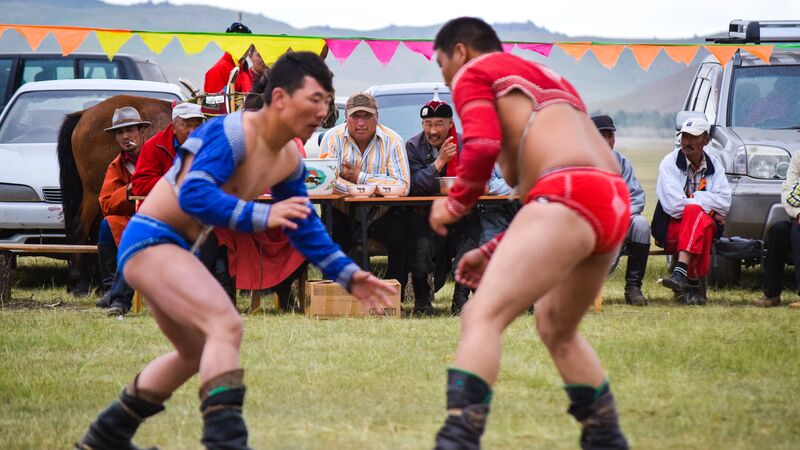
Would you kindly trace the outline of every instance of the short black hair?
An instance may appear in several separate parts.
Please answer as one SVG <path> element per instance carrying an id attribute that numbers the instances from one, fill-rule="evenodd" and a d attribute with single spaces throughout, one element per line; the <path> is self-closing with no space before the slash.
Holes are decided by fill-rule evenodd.
<path id="1" fill-rule="evenodd" d="M 434 50 L 441 51 L 451 57 L 454 48 L 457 43 L 461 43 L 478 51 L 485 53 L 497 51 L 503 51 L 502 44 L 494 29 L 487 23 L 479 18 L 469 17 L 462 17 L 453 19 L 444 24 L 437 34 L 434 40 L 433 45 Z"/>
<path id="2" fill-rule="evenodd" d="M 291 95 L 304 85 L 304 77 L 309 76 L 315 79 L 323 89 L 330 93 L 334 92 L 332 81 L 333 75 L 321 57 L 311 52 L 297 52 L 289 51 L 283 55 L 271 66 L 269 74 L 269 81 L 264 92 L 264 101 L 266 105 L 270 105 L 274 89 L 280 87 L 287 91 Z"/>

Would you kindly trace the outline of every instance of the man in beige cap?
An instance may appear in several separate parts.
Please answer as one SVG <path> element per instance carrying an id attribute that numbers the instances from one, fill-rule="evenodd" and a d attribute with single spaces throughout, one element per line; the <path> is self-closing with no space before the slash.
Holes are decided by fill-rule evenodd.
<path id="1" fill-rule="evenodd" d="M 116 277 L 116 265 L 117 249 L 122 232 L 134 212 L 134 204 L 127 199 L 132 192 L 131 180 L 144 139 L 143 130 L 151 126 L 151 122 L 142 120 L 138 111 L 132 107 L 124 107 L 115 110 L 111 126 L 104 130 L 112 134 L 120 150 L 120 154 L 109 164 L 99 196 L 100 205 L 104 218 L 100 226 L 98 241 L 98 253 L 100 261 L 101 276 L 107 289 L 106 295 L 97 303 L 98 307 L 108 308 L 107 314 L 114 316 L 127 313 L 132 304 L 133 290 L 125 283 L 123 277 Z"/>

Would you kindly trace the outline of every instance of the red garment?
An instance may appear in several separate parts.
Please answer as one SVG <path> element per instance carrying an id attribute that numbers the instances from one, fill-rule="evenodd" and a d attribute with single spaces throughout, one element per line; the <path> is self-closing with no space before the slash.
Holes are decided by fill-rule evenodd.
<path id="1" fill-rule="evenodd" d="M 666 241 L 664 247 L 665 251 L 675 255 L 682 251 L 688 251 L 692 256 L 688 266 L 688 278 L 693 279 L 699 279 L 704 277 L 708 274 L 710 263 L 711 248 L 717 229 L 716 221 L 700 206 L 695 204 L 689 204 L 684 208 L 681 220 L 670 217 L 668 225 Z"/>
<path id="2" fill-rule="evenodd" d="M 458 179 L 449 192 L 448 209 L 454 214 L 460 217 L 468 213 L 485 190 L 485 184 L 489 180 L 502 143 L 502 133 L 496 109 L 496 100 L 514 90 L 518 90 L 532 98 L 534 112 L 556 103 L 566 103 L 585 113 L 586 109 L 576 90 L 562 77 L 547 67 L 504 52 L 495 52 L 482 55 L 470 61 L 458 71 L 451 82 L 454 102 L 463 127 L 463 149 L 460 154 Z"/>
<path id="3" fill-rule="evenodd" d="M 129 171 L 125 166 L 126 160 L 121 152 L 110 164 L 107 170 L 99 196 L 99 200 L 101 211 L 107 220 L 113 235 L 115 242 L 119 245 L 120 240 L 122 233 L 128 222 L 134 213 L 134 204 L 128 200 L 128 193 L 127 188 L 131 179 L 131 175 Z"/>
<path id="4" fill-rule="evenodd" d="M 227 52 L 205 73 L 204 91 L 207 93 L 217 93 L 223 91 L 226 86 L 232 70 L 237 66 L 231 55 Z M 240 66 L 240 71 L 234 84 L 234 87 L 237 92 L 250 92 L 252 87 L 252 80 L 251 75 L 246 63 Z"/>
<path id="5" fill-rule="evenodd" d="M 614 173 L 592 167 L 571 167 L 549 171 L 539 178 L 525 199 L 525 204 L 541 199 L 551 202 L 561 203 L 573 210 L 590 224 L 596 234 L 595 254 L 605 253 L 616 250 L 627 234 L 630 222 L 630 201 L 628 188 L 622 177 Z"/>
<path id="6" fill-rule="evenodd" d="M 136 163 L 136 169 L 131 179 L 133 195 L 138 196 L 145 196 L 149 194 L 155 184 L 167 171 L 172 165 L 176 154 L 174 146 L 174 131 L 171 122 L 165 129 L 157 133 L 147 141 L 143 145 Z"/>
<path id="7" fill-rule="evenodd" d="M 273 287 L 284 280 L 303 264 L 304 258 L 290 243 L 287 236 L 279 229 L 269 230 L 259 233 L 240 233 L 225 229 L 215 228 L 214 232 L 220 244 L 228 247 L 229 274 L 236 279 L 236 289 L 263 289 Z M 306 156 L 302 141 L 296 137 L 295 142 L 302 157 Z"/>

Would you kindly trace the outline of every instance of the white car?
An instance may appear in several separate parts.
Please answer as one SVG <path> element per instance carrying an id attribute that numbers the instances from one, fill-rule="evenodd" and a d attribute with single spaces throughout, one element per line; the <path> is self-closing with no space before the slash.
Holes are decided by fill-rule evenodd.
<path id="1" fill-rule="evenodd" d="M 65 238 L 57 152 L 58 131 L 66 114 L 85 109 L 110 97 L 123 94 L 157 98 L 169 101 L 181 101 L 186 98 L 179 87 L 168 83 L 132 80 L 78 79 L 27 83 L 18 89 L 0 116 L 0 243 L 61 243 Z"/>

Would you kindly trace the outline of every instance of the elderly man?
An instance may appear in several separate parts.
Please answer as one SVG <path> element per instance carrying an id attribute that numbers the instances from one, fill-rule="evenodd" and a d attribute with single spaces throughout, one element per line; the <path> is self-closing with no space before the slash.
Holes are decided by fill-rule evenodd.
<path id="1" fill-rule="evenodd" d="M 450 261 L 454 256 L 453 266 L 457 265 L 461 257 L 468 251 L 489 240 L 506 226 L 510 220 L 505 213 L 505 207 L 481 207 L 461 221 L 451 226 L 447 237 L 441 237 L 435 234 L 428 224 L 429 207 L 413 209 L 410 215 L 415 243 L 415 253 L 410 265 L 415 299 L 414 313 L 425 315 L 434 312 L 432 304 L 433 293 L 428 280 L 428 274 L 436 273 L 434 285 L 437 291 L 443 282 L 443 275 L 449 275 Z M 452 107 L 436 97 L 421 108 L 422 132 L 410 138 L 406 145 L 411 175 L 411 194 L 415 196 L 430 196 L 440 194 L 438 177 L 456 177 L 458 164 L 458 152 L 461 140 L 454 127 Z M 451 313 L 458 316 L 469 298 L 470 288 L 456 281 L 453 293 Z M 490 182 L 490 194 L 505 194 L 511 190 L 495 172 Z M 487 222 L 487 230 L 491 235 L 484 236 L 484 241 L 480 242 L 483 231 L 484 218 Z M 505 225 L 494 226 L 498 219 L 505 219 Z"/>
<path id="2" fill-rule="evenodd" d="M 335 191 L 347 194 L 347 186 L 358 184 L 401 185 L 404 189 L 403 196 L 408 194 L 410 182 L 409 167 L 402 139 L 396 132 L 379 123 L 377 101 L 369 93 L 355 93 L 346 101 L 346 122 L 326 132 L 320 146 L 321 154 L 336 158 L 339 163 L 339 175 L 335 184 Z M 369 214 L 381 215 L 369 225 L 368 236 L 386 245 L 388 256 L 387 278 L 398 279 L 404 289 L 407 279 L 407 219 L 402 208 L 382 208 Z M 339 205 L 333 211 L 333 233 L 335 241 L 347 252 L 352 246 L 351 221 L 346 207 Z"/>
<path id="3" fill-rule="evenodd" d="M 800 226 L 797 222 L 800 218 L 800 152 L 796 152 L 792 157 L 786 179 L 783 185 L 781 196 L 781 202 L 791 220 L 776 222 L 769 230 L 767 240 L 767 254 L 762 266 L 764 274 L 763 289 L 763 297 L 754 302 L 756 306 L 765 307 L 776 307 L 781 305 L 781 295 L 783 288 L 783 278 L 784 268 L 788 255 L 791 255 L 791 260 L 794 265 L 794 291 L 800 294 Z M 790 308 L 800 308 L 800 301 L 790 304 Z"/>
<path id="4" fill-rule="evenodd" d="M 208 93 L 214 93 L 222 91 L 228 82 L 231 72 L 234 68 L 239 67 L 240 71 L 234 85 L 237 92 L 250 92 L 253 81 L 246 59 L 255 48 L 251 45 L 245 53 L 235 62 L 232 55 L 226 52 L 222 56 L 205 74 L 204 91 Z M 235 22 L 226 29 L 225 33 L 244 34 L 252 34 L 252 31 L 245 25 L 239 22 Z"/>
<path id="5" fill-rule="evenodd" d="M 99 198 L 102 213 L 105 217 L 101 223 L 98 240 L 98 251 L 102 276 L 105 285 L 112 279 L 111 287 L 103 298 L 97 303 L 97 307 L 106 307 L 108 316 L 124 314 L 131 308 L 133 291 L 117 271 L 117 249 L 123 231 L 134 212 L 134 205 L 128 198 L 132 191 L 131 178 L 134 173 L 143 140 L 143 129 L 151 126 L 150 122 L 142 120 L 137 110 L 131 107 L 124 107 L 114 111 L 111 127 L 105 129 L 106 132 L 111 133 L 120 149 L 120 153 L 108 167 Z"/>
<path id="6" fill-rule="evenodd" d="M 598 130 L 609 145 L 615 158 L 621 169 L 621 175 L 628 187 L 631 203 L 631 221 L 626 238 L 620 253 L 627 253 L 628 257 L 625 278 L 625 284 L 624 297 L 627 304 L 639 306 L 647 305 L 647 300 L 641 290 L 642 283 L 646 269 L 650 245 L 650 227 L 646 218 L 642 216 L 645 203 L 645 193 L 633 171 L 632 165 L 621 153 L 614 149 L 616 128 L 611 117 L 607 115 L 600 115 L 591 118 Z"/>
<path id="7" fill-rule="evenodd" d="M 671 275 L 657 281 L 664 286 L 673 290 L 679 297 L 683 295 L 685 303 L 692 305 L 701 305 L 706 303 L 705 291 L 700 287 L 700 279 L 705 277 L 709 269 L 711 247 L 719 226 L 723 226 L 731 204 L 731 192 L 723 166 L 719 159 L 708 154 L 703 149 L 710 141 L 710 124 L 703 118 L 686 119 L 679 132 L 681 147 L 668 154 L 660 163 L 656 189 L 659 203 L 654 214 L 652 232 L 655 239 L 663 244 L 666 251 L 677 255 L 677 263 Z"/>

